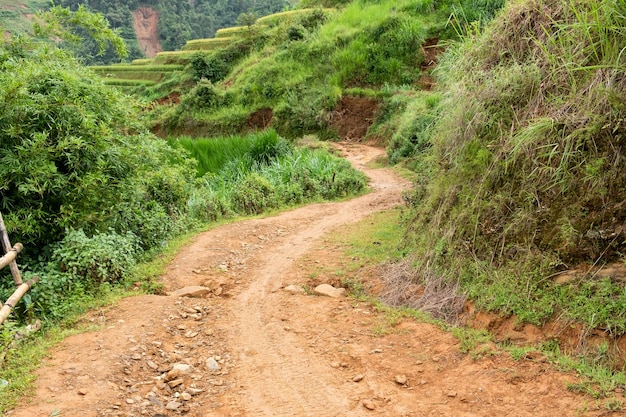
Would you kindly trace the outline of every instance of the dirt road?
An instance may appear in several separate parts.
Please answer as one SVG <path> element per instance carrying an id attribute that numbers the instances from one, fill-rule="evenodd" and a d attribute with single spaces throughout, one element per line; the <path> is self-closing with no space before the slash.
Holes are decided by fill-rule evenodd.
<path id="1" fill-rule="evenodd" d="M 377 148 L 345 143 L 342 150 L 351 161 L 371 177 L 373 193 L 345 202 L 310 205 L 269 218 L 248 220 L 223 226 L 202 234 L 172 262 L 163 278 L 168 296 L 139 296 L 126 299 L 117 305 L 91 313 L 87 319 L 101 326 L 99 330 L 70 337 L 52 351 L 38 373 L 36 396 L 8 414 L 14 417 L 37 416 L 298 416 L 551 416 L 602 415 L 590 398 L 568 391 L 565 383 L 575 381 L 573 376 L 556 372 L 540 358 L 516 362 L 502 354 L 475 359 L 460 353 L 457 339 L 432 325 L 403 320 L 386 333 L 372 330 L 384 318 L 370 306 L 345 297 L 331 298 L 284 290 L 289 284 L 304 284 L 307 262 L 331 263 L 334 254 L 323 238 L 328 232 L 366 218 L 369 214 L 401 205 L 401 190 L 410 185 L 385 169 L 366 169 L 365 163 L 383 152 Z M 197 291 L 196 297 L 178 297 L 175 291 L 185 289 Z"/>

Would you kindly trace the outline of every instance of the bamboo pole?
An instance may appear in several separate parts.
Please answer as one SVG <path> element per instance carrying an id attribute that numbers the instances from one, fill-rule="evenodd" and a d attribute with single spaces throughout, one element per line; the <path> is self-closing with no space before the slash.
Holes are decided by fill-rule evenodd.
<path id="1" fill-rule="evenodd" d="M 4 322 L 14 308 L 17 303 L 22 297 L 39 279 L 38 277 L 34 277 L 34 278 L 25 283 L 21 284 L 6 302 L 0 309 L 0 325 Z"/>
<path id="2" fill-rule="evenodd" d="M 10 250 L 4 256 L 0 257 L 0 269 L 1 269 L 12 263 L 16 258 L 18 253 L 20 253 L 23 248 L 22 243 L 18 243 Z"/>
<path id="3" fill-rule="evenodd" d="M 0 238 L 2 245 L 5 254 L 8 254 L 12 249 L 6 228 L 1 213 L 0 214 Z M 16 262 L 14 260 L 9 263 L 10 270 L 14 280 L 15 286 L 20 286 L 23 282 Z"/>

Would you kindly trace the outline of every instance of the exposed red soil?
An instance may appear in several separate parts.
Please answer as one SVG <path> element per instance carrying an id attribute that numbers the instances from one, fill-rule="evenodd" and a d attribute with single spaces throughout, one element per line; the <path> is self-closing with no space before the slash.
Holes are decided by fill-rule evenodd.
<path id="1" fill-rule="evenodd" d="M 267 128 L 271 125 L 273 118 L 273 110 L 270 108 L 264 108 L 256 111 L 249 115 L 248 120 L 248 128 L 251 130 L 262 130 Z"/>
<path id="2" fill-rule="evenodd" d="M 445 51 L 445 48 L 438 46 L 439 38 L 436 37 L 427 39 L 421 47 L 421 50 L 424 56 L 422 63 L 419 65 L 422 72 L 422 75 L 418 81 L 418 85 L 424 90 L 428 91 L 433 89 L 436 84 L 436 80 L 430 73 L 432 69 L 436 67 L 438 56 Z"/>
<path id="3" fill-rule="evenodd" d="M 156 57 L 157 53 L 163 51 L 159 39 L 158 28 L 159 16 L 157 11 L 149 7 L 139 7 L 138 9 L 132 12 L 133 18 L 133 27 L 135 32 L 141 49 L 147 58 L 152 58 Z"/>
<path id="4" fill-rule="evenodd" d="M 361 141 L 366 135 L 367 131 L 374 121 L 376 112 L 378 108 L 378 100 L 366 97 L 359 97 L 347 96 L 341 98 L 335 109 L 331 114 L 331 127 L 336 130 L 340 139 L 344 141 Z"/>
<path id="5" fill-rule="evenodd" d="M 326 237 L 329 232 L 349 230 L 372 213 L 401 205 L 401 192 L 411 185 L 387 169 L 370 169 L 364 164 L 384 154 L 384 150 L 347 142 L 340 149 L 350 161 L 369 175 L 373 192 L 350 201 L 309 205 L 271 217 L 248 220 L 221 226 L 199 235 L 171 263 L 162 279 L 169 296 L 145 295 L 125 299 L 117 305 L 91 312 L 84 321 L 100 326 L 97 330 L 69 337 L 51 351 L 43 366 L 37 371 L 36 396 L 9 413 L 12 417 L 60 415 L 65 417 L 80 416 L 346 416 L 514 416 L 518 417 L 561 416 L 605 416 L 590 397 L 568 391 L 565 384 L 576 382 L 576 375 L 557 372 L 540 357 L 516 362 L 503 353 L 476 358 L 459 352 L 459 341 L 435 326 L 406 319 L 392 321 L 368 304 L 348 298 L 332 298 L 286 292 L 286 286 L 308 284 L 312 264 L 333 268 L 341 264 L 339 250 Z M 205 286 L 204 294 L 194 298 L 177 297 L 173 291 L 195 285 Z"/>

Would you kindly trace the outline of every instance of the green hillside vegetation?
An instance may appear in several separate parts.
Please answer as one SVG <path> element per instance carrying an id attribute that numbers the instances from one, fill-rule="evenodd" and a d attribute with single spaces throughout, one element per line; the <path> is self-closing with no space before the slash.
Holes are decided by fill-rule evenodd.
<path id="1" fill-rule="evenodd" d="M 102 13 L 109 21 L 112 27 L 118 29 L 129 46 L 131 59 L 143 58 L 143 52 L 139 49 L 132 23 L 132 12 L 141 7 L 151 7 L 159 13 L 159 40 L 163 49 L 167 51 L 177 50 L 183 47 L 188 40 L 212 38 L 218 28 L 231 26 L 235 24 L 239 15 L 248 12 L 253 12 L 259 15 L 265 15 L 280 11 L 291 6 L 289 0 L 243 0 L 234 2 L 223 0 L 198 0 L 191 2 L 187 0 L 151 0 L 147 1 L 129 0 L 90 0 L 87 5 L 91 10 Z M 115 62 L 119 62 L 114 55 L 109 52 L 101 56 L 95 55 L 94 45 L 86 44 L 75 52 L 90 64 L 103 64 Z M 79 4 L 87 3 L 82 0 L 61 0 L 60 5 L 75 10 Z"/>
<path id="2" fill-rule="evenodd" d="M 177 91 L 184 94 L 180 106 L 155 109 L 151 117 L 156 130 L 163 133 L 182 133 L 201 136 L 206 132 L 218 132 L 222 134 L 236 134 L 248 128 L 247 121 L 254 112 L 272 108 L 273 124 L 280 134 L 293 139 L 307 133 L 317 133 L 327 137 L 337 136 L 331 124 L 334 109 L 341 97 L 352 88 L 379 91 L 388 97 L 401 88 L 413 89 L 422 75 L 420 67 L 424 59 L 421 47 L 427 39 L 439 39 L 443 42 L 457 37 L 466 23 L 488 21 L 504 1 L 462 1 L 428 2 L 412 0 L 371 2 L 363 0 L 353 2 L 340 9 L 316 8 L 286 12 L 260 18 L 244 35 L 233 40 L 229 46 L 212 54 L 198 55 L 188 69 L 200 83 L 190 90 L 183 87 Z M 150 88 L 138 93 L 149 99 L 168 94 L 167 89 Z"/>
<path id="3" fill-rule="evenodd" d="M 38 10 L 44 9 L 48 7 L 50 2 L 46 0 L 0 0 L 0 29 L 4 30 L 8 30 L 15 33 L 32 33 L 33 25 L 30 16 L 36 14 Z"/>
<path id="4" fill-rule="evenodd" d="M 271 130 L 251 136 L 215 141 L 224 150 L 219 169 L 205 169 L 202 163 L 206 158 L 187 142 L 172 139 L 170 144 L 152 135 L 140 121 L 138 103 L 115 88 L 107 87 L 98 76 L 61 49 L 18 37 L 4 38 L 0 44 L 0 207 L 12 239 L 25 245 L 22 267 L 25 277 L 39 275 L 40 281 L 15 311 L 18 322 L 34 317 L 55 321 L 116 285 L 131 283 L 134 264 L 157 253 L 173 237 L 224 217 L 260 213 L 266 210 L 323 199 L 341 198 L 364 191 L 366 179 L 345 161 L 324 151 L 300 150 Z M 5 299 L 14 291 L 4 269 L 0 286 L 0 299 Z M 134 65 L 146 75 L 162 73 L 163 66 Z M 241 153 L 229 153 L 230 144 L 244 143 Z M 149 80 L 121 80 L 126 85 L 154 83 Z M 119 66 L 118 76 L 128 69 Z M 207 142 L 198 140 L 196 146 Z"/>
<path id="5" fill-rule="evenodd" d="M 402 279 L 444 292 L 453 290 L 470 298 L 476 307 L 516 321 L 516 329 L 557 320 L 561 329 L 581 329 L 578 346 L 559 346 L 558 337 L 543 344 L 552 350 L 569 349 L 586 364 L 601 365 L 608 383 L 601 390 L 623 387 L 626 361 L 617 341 L 626 334 L 625 191 L 624 143 L 626 76 L 626 6 L 622 0 L 455 0 L 309 0 L 300 3 L 309 9 L 276 14 L 249 26 L 227 27 L 212 42 L 227 42 L 214 50 L 162 52 L 153 60 L 86 70 L 60 50 L 32 47 L 20 40 L 5 40 L 0 49 L 0 189 L 3 212 L 15 239 L 45 248 L 42 260 L 30 260 L 28 274 L 39 273 L 43 280 L 21 312 L 57 319 L 67 311 L 58 294 L 77 299 L 93 296 L 111 281 L 129 282 L 132 267 L 177 234 L 220 218 L 361 192 L 366 185 L 363 176 L 329 153 L 295 148 L 293 140 L 309 134 L 325 139 L 337 139 L 343 100 L 358 98 L 374 103 L 376 112 L 366 124 L 366 138 L 386 144 L 389 160 L 415 171 L 415 188 L 405 195 L 403 253 L 410 272 Z M 144 106 L 104 85 L 118 83 Z M 151 78 L 166 66 L 175 70 L 162 79 Z M 587 343 L 590 334 L 601 334 L 607 338 Z M 93 258 L 107 268 L 94 268 Z M 204 36 L 189 44 L 208 42 Z M 99 79 L 93 71 L 112 77 Z M 251 122 L 260 114 L 262 125 Z"/>

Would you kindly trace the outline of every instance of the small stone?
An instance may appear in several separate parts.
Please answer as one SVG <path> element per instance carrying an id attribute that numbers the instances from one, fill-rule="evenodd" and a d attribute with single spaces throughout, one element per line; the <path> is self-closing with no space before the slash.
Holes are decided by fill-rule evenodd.
<path id="1" fill-rule="evenodd" d="M 284 288 L 284 291 L 294 295 L 300 294 L 304 294 L 306 292 L 305 291 L 302 287 L 294 285 L 289 285 Z"/>
<path id="2" fill-rule="evenodd" d="M 129 398 L 128 398 L 125 400 L 127 404 L 134 404 L 135 401 L 133 399 Z"/>
<path id="3" fill-rule="evenodd" d="M 182 404 L 178 402 L 174 401 L 170 401 L 166 406 L 166 409 L 169 410 L 177 410 Z"/>
<path id="4" fill-rule="evenodd" d="M 403 374 L 401 375 L 396 375 L 394 379 L 397 384 L 402 385 L 406 385 L 408 382 L 408 378 L 406 377 L 407 376 Z"/>
<path id="5" fill-rule="evenodd" d="M 363 407 L 364 407 L 369 410 L 375 410 L 376 407 L 374 402 L 366 399 L 367 400 L 363 400 L 362 403 Z"/>
<path id="6" fill-rule="evenodd" d="M 384 352 L 382 351 L 384 350 L 380 348 L 376 348 L 369 352 L 372 354 L 376 354 Z"/>
<path id="7" fill-rule="evenodd" d="M 192 372 L 194 368 L 190 365 L 185 363 L 174 363 L 172 367 L 172 371 L 176 371 L 180 372 L 180 374 L 184 375 L 188 374 Z"/>
<path id="8" fill-rule="evenodd" d="M 147 366 L 154 370 L 156 370 L 158 369 L 158 365 L 154 362 L 150 360 L 147 360 L 146 362 Z"/>
<path id="9" fill-rule="evenodd" d="M 346 292 L 345 288 L 336 288 L 328 284 L 321 284 L 314 288 L 314 293 L 318 295 L 331 297 L 332 298 L 340 298 L 345 296 Z"/>
<path id="10" fill-rule="evenodd" d="M 218 371 L 220 370 L 220 366 L 217 362 L 214 357 L 209 357 L 206 361 L 206 367 L 211 371 Z"/>
<path id="11" fill-rule="evenodd" d="M 201 389 L 189 387 L 184 391 L 192 396 L 197 395 L 203 392 L 203 390 Z"/>
<path id="12" fill-rule="evenodd" d="M 131 355 L 131 359 L 135 360 L 139 360 L 141 359 L 141 355 L 137 353 L 133 353 L 135 354 Z"/>
<path id="13" fill-rule="evenodd" d="M 181 394 L 181 398 L 185 401 L 187 401 L 191 400 L 192 396 L 192 395 L 187 392 L 185 392 Z"/>
<path id="14" fill-rule="evenodd" d="M 210 288 L 205 287 L 201 286 L 190 286 L 175 291 L 170 294 L 171 296 L 180 297 L 186 297 L 199 298 L 203 297 L 211 292 Z"/>
<path id="15" fill-rule="evenodd" d="M 353 375 L 352 381 L 355 382 L 359 382 L 363 380 L 364 379 L 364 375 L 363 374 L 359 374 L 354 376 Z"/>
<path id="16" fill-rule="evenodd" d="M 78 394 L 83 396 L 87 394 L 87 390 L 84 388 L 79 388 L 77 391 Z"/>
<path id="17" fill-rule="evenodd" d="M 457 392 L 455 391 L 450 391 L 446 394 L 447 396 L 448 397 L 453 398 L 457 396 Z"/>
<path id="18" fill-rule="evenodd" d="M 167 384 L 172 388 L 183 384 L 184 380 L 181 378 L 182 379 L 178 379 L 170 381 Z"/>
<path id="19" fill-rule="evenodd" d="M 338 362 L 333 362 L 329 365 L 332 365 L 330 366 L 334 368 L 338 368 L 340 367 L 340 363 Z"/>

